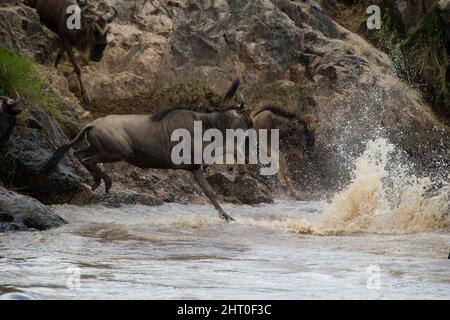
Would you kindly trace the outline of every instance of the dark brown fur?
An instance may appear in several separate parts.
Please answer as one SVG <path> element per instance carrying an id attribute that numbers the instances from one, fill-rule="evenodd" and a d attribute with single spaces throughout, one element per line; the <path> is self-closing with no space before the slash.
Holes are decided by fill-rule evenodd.
<path id="1" fill-rule="evenodd" d="M 248 116 L 239 114 L 235 109 L 226 111 L 218 109 L 209 112 L 199 111 L 198 107 L 179 107 L 167 110 L 154 116 L 148 115 L 112 115 L 95 120 L 88 125 L 68 144 L 58 149 L 41 172 L 42 176 L 46 176 L 51 172 L 66 153 L 74 146 L 86 139 L 88 143 L 87 147 L 77 150 L 74 154 L 92 175 L 94 179 L 93 190 L 97 188 L 103 179 L 107 193 L 111 187 L 113 181 L 105 172 L 98 167 L 98 163 L 109 163 L 123 161 L 141 168 L 168 169 L 188 170 L 192 172 L 197 182 L 219 212 L 220 217 L 227 221 L 234 220 L 224 212 L 215 198 L 214 192 L 204 176 L 202 166 L 198 164 L 174 164 L 171 157 L 172 149 L 177 143 L 171 141 L 171 136 L 175 129 L 187 129 L 194 138 L 194 121 L 201 121 L 204 129 L 215 128 L 225 134 L 226 129 L 246 129 L 252 124 Z M 192 148 L 192 159 L 194 159 L 194 148 Z M 227 104 L 232 97 L 227 97 Z M 232 94 L 236 94 L 236 86 Z"/>
<path id="2" fill-rule="evenodd" d="M 103 15 L 98 12 L 87 5 L 83 7 L 84 11 L 81 20 L 81 29 L 76 29 L 70 30 L 67 26 L 67 21 L 70 15 L 66 11 L 71 6 L 78 6 L 78 2 L 74 0 L 37 0 L 32 4 L 36 9 L 42 24 L 59 36 L 60 42 L 59 44 L 60 48 L 55 61 L 55 67 L 57 67 L 62 57 L 67 53 L 77 75 L 83 100 L 88 104 L 90 101 L 82 82 L 81 77 L 81 69 L 75 58 L 73 48 L 80 52 L 86 63 L 90 60 L 100 62 L 103 56 L 103 52 L 107 45 L 107 34 L 109 30 L 108 24 L 114 19 L 116 10 L 114 8 L 114 15 L 111 14 Z"/>

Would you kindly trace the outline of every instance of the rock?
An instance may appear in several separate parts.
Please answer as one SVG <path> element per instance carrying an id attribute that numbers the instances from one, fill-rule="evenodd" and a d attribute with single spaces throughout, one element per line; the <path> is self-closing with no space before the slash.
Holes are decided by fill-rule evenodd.
<path id="1" fill-rule="evenodd" d="M 30 229 L 43 230 L 59 227 L 67 223 L 64 219 L 53 213 L 53 211 L 38 201 L 27 196 L 20 195 L 11 191 L 6 190 L 4 187 L 0 186 L 0 232 L 13 231 L 25 231 Z"/>
<path id="2" fill-rule="evenodd" d="M 113 192 L 107 195 L 103 194 L 95 197 L 92 202 L 96 203 L 100 203 L 105 205 L 109 207 L 117 208 L 126 205 L 134 205 L 138 204 L 148 206 L 158 206 L 164 203 L 161 199 L 153 195 L 149 194 L 140 193 L 132 191 L 126 192 Z"/>
<path id="3" fill-rule="evenodd" d="M 217 173 L 207 178 L 209 182 L 213 187 L 217 193 L 227 197 L 231 197 L 237 199 L 241 203 L 246 204 L 250 204 L 273 203 L 270 190 L 264 185 L 255 179 L 247 175 L 238 175 L 234 182 L 221 173 Z"/>
<path id="4" fill-rule="evenodd" d="M 440 0 L 437 5 L 437 9 L 441 18 L 443 22 L 446 26 L 446 31 L 448 42 L 449 44 L 450 42 L 450 0 Z"/>
<path id="5" fill-rule="evenodd" d="M 44 29 L 41 25 L 35 10 L 22 4 L 18 0 L 6 1 L 3 0 L 0 6 L 0 45 L 13 49 L 16 51 L 25 51 L 35 58 L 38 62 L 45 63 L 50 62 L 54 46 L 53 42 L 49 40 Z"/>
<path id="6" fill-rule="evenodd" d="M 67 138 L 62 132 L 57 122 L 53 119 L 41 108 L 37 106 L 29 109 L 30 119 L 25 121 L 25 126 L 18 125 L 14 131 L 13 135 L 0 160 L 0 179 L 6 185 L 13 186 L 45 203 L 82 203 L 90 196 L 81 176 L 88 178 L 87 173 L 72 155 L 68 154 L 53 173 L 47 177 L 40 176 L 39 172 L 57 148 L 67 142 Z M 30 120 L 41 125 L 27 126 Z"/>

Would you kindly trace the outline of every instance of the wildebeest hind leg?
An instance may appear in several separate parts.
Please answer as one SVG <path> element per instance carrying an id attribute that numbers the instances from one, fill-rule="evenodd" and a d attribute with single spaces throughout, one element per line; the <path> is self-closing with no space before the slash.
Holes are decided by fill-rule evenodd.
<path id="1" fill-rule="evenodd" d="M 93 152 L 97 152 L 92 149 L 92 147 L 88 147 L 88 148 L 80 150 L 74 152 L 74 156 L 78 159 L 89 172 L 92 176 L 94 181 L 92 187 L 91 185 L 91 190 L 94 191 L 100 186 L 101 182 L 101 177 L 91 168 L 90 164 L 84 161 L 85 158 L 90 156 Z"/>
<path id="2" fill-rule="evenodd" d="M 112 186 L 112 178 L 105 173 L 98 165 L 100 163 L 109 163 L 116 162 L 120 161 L 124 159 L 122 156 L 118 155 L 110 155 L 98 152 L 98 153 L 89 157 L 84 159 L 84 160 L 96 175 L 100 176 L 104 181 L 105 183 L 105 193 L 109 193 L 110 190 Z"/>
<path id="3" fill-rule="evenodd" d="M 193 174 L 195 179 L 205 194 L 210 200 L 214 206 L 219 212 L 219 217 L 223 219 L 227 222 L 234 221 L 236 220 L 227 214 L 225 212 L 221 207 L 218 202 L 217 203 L 216 197 L 212 188 L 206 179 L 203 172 L 203 170 L 201 167 L 197 169 L 192 171 Z"/>

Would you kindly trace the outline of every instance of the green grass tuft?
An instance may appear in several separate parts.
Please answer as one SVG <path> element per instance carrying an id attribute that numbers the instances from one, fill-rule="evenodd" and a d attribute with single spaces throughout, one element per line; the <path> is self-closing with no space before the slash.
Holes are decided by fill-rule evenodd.
<path id="1" fill-rule="evenodd" d="M 58 119 L 62 117 L 62 111 L 52 90 L 45 82 L 36 69 L 33 60 L 18 54 L 8 49 L 0 47 L 0 95 L 14 97 L 16 91 L 29 106 L 40 106 L 46 110 L 51 117 Z M 19 120 L 26 118 L 27 112 L 23 112 L 19 117 Z"/>
<path id="2" fill-rule="evenodd" d="M 307 99 L 305 98 L 310 94 L 308 90 L 301 86 L 297 84 L 290 86 L 284 86 L 278 83 L 273 83 L 268 85 L 262 90 L 261 97 L 262 99 L 267 100 L 279 102 L 284 103 L 295 102 L 300 104 Z"/>
<path id="3" fill-rule="evenodd" d="M 447 73 L 449 66 L 449 58 L 446 41 L 445 26 L 437 14 L 435 7 L 432 7 L 424 18 L 419 27 L 412 31 L 404 30 L 397 25 L 391 18 L 391 14 L 388 9 L 384 10 L 382 29 L 368 36 L 379 48 L 387 53 L 391 58 L 400 77 L 413 85 L 418 85 L 425 97 L 435 108 L 439 112 L 450 116 L 450 77 Z"/>

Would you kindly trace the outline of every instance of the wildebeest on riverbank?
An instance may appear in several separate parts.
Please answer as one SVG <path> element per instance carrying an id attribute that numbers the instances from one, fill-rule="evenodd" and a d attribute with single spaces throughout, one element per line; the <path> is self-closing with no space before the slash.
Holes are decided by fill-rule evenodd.
<path id="1" fill-rule="evenodd" d="M 288 148 L 286 138 L 291 132 L 302 127 L 305 136 L 306 152 L 309 157 L 313 154 L 315 143 L 315 135 L 317 122 L 316 117 L 310 113 L 294 112 L 285 111 L 279 108 L 268 105 L 259 109 L 251 115 L 254 129 L 258 130 L 263 129 L 270 130 L 275 129 L 279 129 L 280 139 L 280 149 L 278 177 L 278 181 L 281 185 L 283 179 L 290 193 L 294 198 L 299 198 L 288 172 L 288 167 L 286 159 L 286 152 Z M 307 100 L 309 107 L 316 108 L 316 102 L 312 97 L 308 97 Z M 267 153 L 271 155 L 271 146 L 267 145 Z"/>
<path id="2" fill-rule="evenodd" d="M 20 98 L 18 94 L 15 100 L 14 100 L 4 96 L 0 96 L 0 153 L 5 145 L 9 139 L 16 123 L 16 117 L 21 111 L 16 108 L 20 102 Z"/>
<path id="3" fill-rule="evenodd" d="M 55 61 L 55 67 L 57 67 L 62 57 L 67 53 L 77 75 L 80 87 L 82 97 L 85 103 L 91 102 L 82 83 L 81 74 L 81 69 L 79 65 L 76 61 L 73 49 L 79 51 L 86 63 L 90 61 L 100 62 L 102 60 L 104 51 L 107 46 L 107 35 L 109 31 L 109 24 L 113 21 L 117 14 L 115 9 L 111 6 L 111 12 L 104 14 L 101 13 L 83 1 L 69 0 L 31 0 L 27 3 L 36 9 L 42 23 L 52 31 L 58 35 L 60 40 L 59 46 L 60 48 Z M 70 8 L 77 8 L 79 15 L 80 25 L 77 27 L 76 25 L 69 27 L 69 22 L 77 21 L 71 18 L 78 13 Z M 79 7 L 82 3 L 82 8 Z"/>
<path id="4" fill-rule="evenodd" d="M 86 138 L 88 146 L 73 153 L 92 175 L 94 179 L 93 191 L 99 186 L 102 179 L 105 183 L 105 191 L 109 191 L 112 185 L 112 180 L 97 164 L 123 161 L 141 168 L 168 169 L 178 169 L 191 171 L 195 179 L 214 206 L 218 211 L 221 218 L 228 222 L 234 219 L 226 214 L 217 201 L 213 190 L 204 176 L 202 164 L 190 163 L 175 164 L 172 158 L 172 150 L 176 143 L 171 140 L 172 134 L 176 129 L 185 129 L 194 137 L 195 122 L 200 121 L 204 129 L 216 129 L 225 134 L 228 129 L 241 129 L 245 130 L 251 127 L 251 120 L 249 114 L 244 110 L 235 108 L 233 100 L 239 86 L 239 80 L 236 80 L 226 94 L 220 107 L 212 111 L 200 110 L 194 107 L 179 107 L 170 109 L 155 115 L 112 115 L 95 120 L 88 125 L 68 144 L 59 148 L 48 162 L 41 172 L 42 176 L 47 176 L 70 149 Z M 204 151 L 191 148 L 191 159 L 195 159 L 198 153 Z"/>

